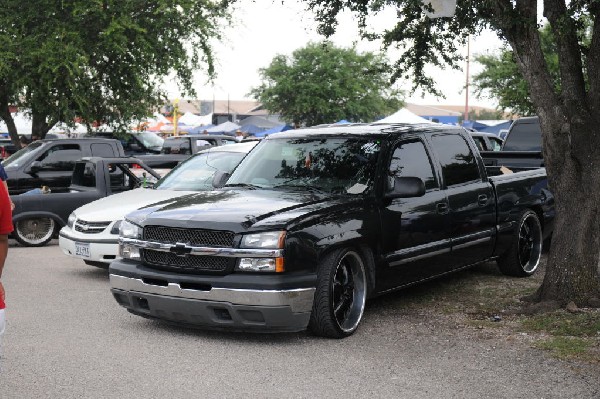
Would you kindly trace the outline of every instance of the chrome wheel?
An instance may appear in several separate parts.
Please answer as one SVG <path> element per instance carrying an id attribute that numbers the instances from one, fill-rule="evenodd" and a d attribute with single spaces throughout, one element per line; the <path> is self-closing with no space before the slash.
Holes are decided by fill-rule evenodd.
<path id="1" fill-rule="evenodd" d="M 34 218 L 32 219 L 28 219 L 20 220 L 15 223 L 15 237 L 18 242 L 25 246 L 43 246 L 51 240 L 57 225 L 54 220 L 50 218 Z"/>
<path id="2" fill-rule="evenodd" d="M 359 256 L 354 252 L 347 252 L 339 262 L 336 268 L 331 287 L 332 293 L 332 307 L 335 320 L 340 329 L 345 332 L 350 332 L 356 329 L 364 311 L 366 296 L 366 281 L 364 266 Z"/>
<path id="3" fill-rule="evenodd" d="M 519 227 L 518 250 L 518 255 L 519 263 L 525 273 L 530 274 L 534 272 L 539 265 L 542 249 L 542 236 L 541 227 L 537 217 L 529 213 L 525 218 L 522 219 Z"/>

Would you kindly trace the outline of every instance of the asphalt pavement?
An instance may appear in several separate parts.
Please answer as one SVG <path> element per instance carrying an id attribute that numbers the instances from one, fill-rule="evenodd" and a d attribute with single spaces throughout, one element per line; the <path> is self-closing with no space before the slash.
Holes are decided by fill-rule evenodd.
<path id="1" fill-rule="evenodd" d="M 7 330 L 4 336 L 0 376 L 0 398 L 249 398 L 336 398 L 600 398 L 600 378 L 581 371 L 576 365 L 549 357 L 547 353 L 519 343 L 479 338 L 466 330 L 441 328 L 433 320 L 401 312 L 402 299 L 367 303 L 365 319 L 356 334 L 344 340 L 320 339 L 304 333 L 274 335 L 213 332 L 176 327 L 131 315 L 118 306 L 110 294 L 107 271 L 85 265 L 62 254 L 55 240 L 52 245 L 40 248 L 22 248 L 13 243 L 10 248 L 3 278 L 7 293 Z"/>

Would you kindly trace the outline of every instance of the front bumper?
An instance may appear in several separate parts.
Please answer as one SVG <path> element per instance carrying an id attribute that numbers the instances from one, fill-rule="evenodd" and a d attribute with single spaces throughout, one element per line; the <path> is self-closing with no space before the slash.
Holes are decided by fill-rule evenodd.
<path id="1" fill-rule="evenodd" d="M 110 264 L 110 279 L 111 291 L 118 303 L 132 313 L 145 317 L 183 324 L 215 329 L 223 329 L 243 331 L 288 332 L 306 330 L 311 313 L 315 288 L 313 275 L 293 276 L 289 278 L 285 276 L 269 275 L 260 276 L 245 274 L 222 276 L 192 276 L 154 270 L 135 263 L 120 260 Z M 253 282 L 259 281 L 262 276 L 263 281 L 257 285 Z"/>
<path id="2" fill-rule="evenodd" d="M 64 254 L 87 261 L 101 262 L 108 264 L 119 257 L 118 242 L 117 236 L 108 236 L 105 234 L 94 234 L 93 236 L 80 234 L 76 236 L 69 228 L 65 227 L 59 232 L 59 246 Z M 89 244 L 89 257 L 85 256 L 76 255 L 76 243 Z"/>

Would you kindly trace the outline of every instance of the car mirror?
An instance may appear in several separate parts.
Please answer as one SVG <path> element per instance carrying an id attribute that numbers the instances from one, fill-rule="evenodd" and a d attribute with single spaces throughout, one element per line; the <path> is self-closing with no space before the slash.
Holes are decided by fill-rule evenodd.
<path id="1" fill-rule="evenodd" d="M 230 177 L 230 173 L 222 171 L 216 171 L 213 177 L 212 182 L 212 186 L 216 188 L 220 188 L 223 187 L 229 178 Z"/>
<path id="2" fill-rule="evenodd" d="M 424 195 L 426 191 L 425 186 L 423 180 L 417 177 L 400 177 L 396 176 L 394 179 L 394 186 L 391 190 L 386 193 L 385 198 L 405 198 L 420 197 Z"/>
<path id="3" fill-rule="evenodd" d="M 33 161 L 25 171 L 25 173 L 31 174 L 35 174 L 41 170 L 43 169 L 43 167 L 42 163 L 38 161 Z"/>

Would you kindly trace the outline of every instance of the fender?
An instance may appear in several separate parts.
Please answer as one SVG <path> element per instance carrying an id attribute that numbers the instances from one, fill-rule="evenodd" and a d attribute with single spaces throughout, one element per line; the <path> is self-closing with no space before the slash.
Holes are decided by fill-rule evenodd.
<path id="1" fill-rule="evenodd" d="M 13 217 L 13 224 L 19 221 L 34 218 L 42 218 L 46 217 L 54 220 L 62 227 L 66 226 L 66 221 L 56 214 L 51 212 L 45 211 L 28 211 L 26 212 L 22 212 Z"/>

